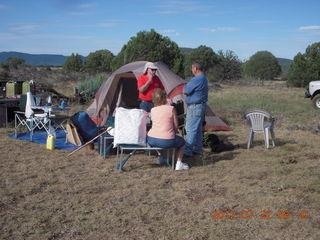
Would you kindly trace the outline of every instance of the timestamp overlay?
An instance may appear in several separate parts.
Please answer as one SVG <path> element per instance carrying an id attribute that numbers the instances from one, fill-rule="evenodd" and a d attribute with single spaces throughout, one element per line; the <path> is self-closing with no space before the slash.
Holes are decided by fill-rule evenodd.
<path id="1" fill-rule="evenodd" d="M 268 220 L 275 219 L 281 219 L 285 220 L 294 219 L 301 219 L 305 220 L 309 218 L 310 214 L 308 210 L 301 209 L 301 210 L 292 211 L 286 210 L 242 210 L 238 211 L 234 210 L 229 211 L 219 210 L 213 210 L 210 215 L 211 219 L 215 220 L 222 219 L 228 219 L 232 220 L 237 219 L 247 219 L 245 220 L 254 219 Z"/>

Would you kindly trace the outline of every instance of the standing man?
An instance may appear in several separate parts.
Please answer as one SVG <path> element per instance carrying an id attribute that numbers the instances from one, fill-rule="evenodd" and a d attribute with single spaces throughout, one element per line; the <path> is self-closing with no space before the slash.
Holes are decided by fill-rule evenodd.
<path id="1" fill-rule="evenodd" d="M 154 105 L 153 106 L 152 99 L 152 93 L 153 93 L 155 89 L 159 88 L 164 90 L 164 87 L 161 81 L 158 76 L 155 75 L 157 68 L 154 63 L 148 61 L 145 65 L 144 70 L 144 74 L 138 77 L 138 84 L 137 82 L 139 94 L 139 98 L 141 101 L 140 105 L 140 109 L 142 109 L 146 111 L 146 112 L 150 112 Z"/>
<path id="2" fill-rule="evenodd" d="M 184 87 L 184 93 L 186 96 L 187 111 L 186 118 L 186 141 L 184 154 L 187 158 L 198 154 L 202 154 L 203 150 L 203 146 L 202 139 L 203 136 L 202 129 L 205 116 L 206 106 L 208 99 L 208 83 L 206 75 L 204 73 L 203 65 L 199 62 L 192 62 L 192 72 L 194 76 Z"/>

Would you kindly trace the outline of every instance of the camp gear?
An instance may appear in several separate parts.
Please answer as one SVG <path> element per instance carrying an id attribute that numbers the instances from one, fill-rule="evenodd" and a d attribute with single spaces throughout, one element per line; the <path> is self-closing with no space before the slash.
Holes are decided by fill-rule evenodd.
<path id="1" fill-rule="evenodd" d="M 49 134 L 47 138 L 46 147 L 48 150 L 54 150 L 55 146 L 55 136 L 53 134 Z"/>
<path id="2" fill-rule="evenodd" d="M 139 109 L 126 109 L 121 107 L 116 109 L 115 120 L 115 127 L 114 146 L 117 146 L 119 144 L 132 144 L 144 146 L 146 145 L 146 126 L 148 113 L 143 110 Z"/>

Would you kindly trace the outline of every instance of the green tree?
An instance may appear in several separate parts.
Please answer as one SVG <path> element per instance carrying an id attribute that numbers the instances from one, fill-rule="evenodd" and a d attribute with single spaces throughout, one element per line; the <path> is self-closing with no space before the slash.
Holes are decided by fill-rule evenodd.
<path id="1" fill-rule="evenodd" d="M 138 32 L 136 36 L 132 37 L 122 48 L 119 54 L 113 59 L 112 64 L 112 69 L 113 71 L 122 66 L 128 63 L 135 61 L 150 61 L 152 62 L 161 61 L 167 64 L 170 69 L 176 73 L 183 77 L 183 64 L 184 60 L 179 48 L 178 45 L 167 37 L 162 36 L 153 29 L 149 32 L 145 31 Z"/>
<path id="2" fill-rule="evenodd" d="M 311 81 L 320 79 L 320 41 L 308 46 L 304 54 L 299 53 L 294 57 L 294 61 L 290 66 L 287 75 L 288 78 L 287 83 L 290 86 L 300 87 L 304 87 Z"/>
<path id="3" fill-rule="evenodd" d="M 111 63 L 114 57 L 113 53 L 108 50 L 99 50 L 89 54 L 86 59 L 86 62 L 85 67 L 87 71 L 92 73 L 105 72 L 112 72 Z"/>
<path id="4" fill-rule="evenodd" d="M 190 52 L 185 54 L 185 60 L 184 73 L 185 77 L 189 77 L 192 76 L 191 67 L 192 62 L 197 61 L 199 61 L 203 63 L 204 71 L 208 71 L 212 68 L 219 63 L 220 60 L 218 56 L 212 49 L 212 48 L 202 45 L 200 45 L 200 46 L 194 49 Z"/>
<path id="5" fill-rule="evenodd" d="M 9 67 L 9 68 L 13 68 L 17 69 L 18 67 L 19 66 L 24 64 L 25 62 L 26 61 L 18 57 L 10 57 L 7 59 L 7 63 Z"/>
<path id="6" fill-rule="evenodd" d="M 265 80 L 269 80 L 273 79 L 281 74 L 281 67 L 276 59 L 273 54 L 267 51 L 260 51 L 252 55 L 248 61 L 244 63 L 243 68 L 244 73 L 248 76 Z"/>
<path id="7" fill-rule="evenodd" d="M 213 68 L 210 71 L 211 74 L 213 79 L 216 80 L 220 81 L 227 80 L 237 80 L 241 78 L 242 74 L 242 63 L 234 52 L 230 50 L 227 50 L 224 52 L 221 50 L 218 51 L 218 56 L 220 59 L 219 63 Z"/>
<path id="8" fill-rule="evenodd" d="M 78 54 L 76 54 L 72 53 L 72 55 L 68 57 L 64 63 L 63 68 L 65 70 L 69 72 L 80 72 L 83 68 L 83 62 L 82 57 Z"/>

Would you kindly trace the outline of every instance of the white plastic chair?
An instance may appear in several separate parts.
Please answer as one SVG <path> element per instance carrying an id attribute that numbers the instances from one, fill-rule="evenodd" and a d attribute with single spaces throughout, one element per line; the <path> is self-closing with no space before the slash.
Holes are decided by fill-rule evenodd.
<path id="1" fill-rule="evenodd" d="M 248 137 L 247 148 L 249 149 L 253 142 L 254 137 L 254 133 L 263 133 L 264 135 L 264 139 L 266 148 L 269 148 L 269 136 L 271 136 L 272 144 L 274 148 L 275 144 L 275 140 L 274 127 L 275 118 L 268 112 L 263 110 L 257 109 L 256 109 L 248 111 L 245 115 L 245 117 L 249 125 L 249 132 Z"/>

